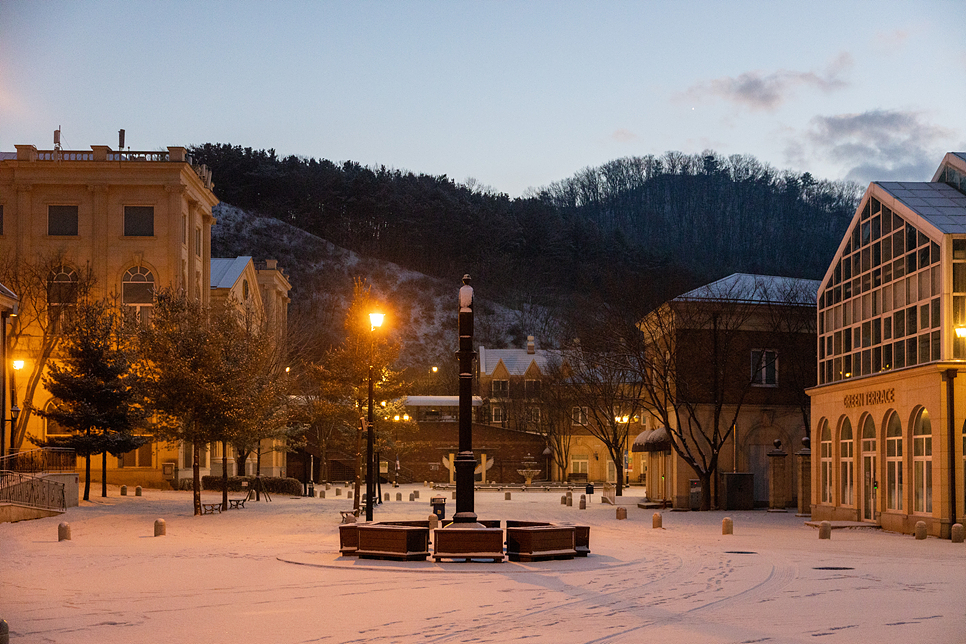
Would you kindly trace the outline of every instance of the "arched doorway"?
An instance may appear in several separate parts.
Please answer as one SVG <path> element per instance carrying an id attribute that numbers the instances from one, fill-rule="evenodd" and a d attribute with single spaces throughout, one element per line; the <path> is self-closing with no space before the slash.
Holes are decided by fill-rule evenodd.
<path id="1" fill-rule="evenodd" d="M 876 427 L 871 415 L 867 415 L 862 426 L 861 443 L 861 459 L 862 467 L 861 478 L 863 487 L 861 499 L 862 506 L 861 511 L 861 519 L 867 521 L 874 521 L 878 518 L 876 512 L 877 490 L 877 483 L 876 466 L 877 462 L 876 445 Z"/>

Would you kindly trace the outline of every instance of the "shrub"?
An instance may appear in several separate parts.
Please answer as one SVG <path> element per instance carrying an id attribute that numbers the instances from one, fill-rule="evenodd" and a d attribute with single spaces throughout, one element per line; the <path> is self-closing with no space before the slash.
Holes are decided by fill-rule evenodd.
<path id="1" fill-rule="evenodd" d="M 301 482 L 293 478 L 269 477 L 261 477 L 261 481 L 265 491 L 275 494 L 301 495 L 303 491 L 303 486 Z M 228 491 L 233 492 L 246 491 L 254 485 L 255 477 L 251 476 L 233 476 L 228 478 Z M 202 488 L 206 490 L 221 491 L 223 487 L 223 478 L 219 476 L 202 476 Z M 248 482 L 248 486 L 243 486 L 241 482 Z M 188 485 L 190 490 L 190 479 Z"/>

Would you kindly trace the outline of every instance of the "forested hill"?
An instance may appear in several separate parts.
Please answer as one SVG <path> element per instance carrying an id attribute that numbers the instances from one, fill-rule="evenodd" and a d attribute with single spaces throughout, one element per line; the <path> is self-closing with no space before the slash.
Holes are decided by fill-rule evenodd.
<path id="1" fill-rule="evenodd" d="M 206 144 L 190 148 L 194 160 L 212 168 L 217 196 L 224 202 L 284 221 L 362 255 L 392 262 L 429 275 L 453 279 L 467 271 L 510 304 L 520 299 L 538 303 L 636 281 L 661 282 L 664 296 L 737 271 L 815 278 L 821 277 L 854 211 L 858 190 L 855 185 L 815 180 L 810 176 L 777 171 L 749 156 L 685 155 L 678 153 L 615 160 L 517 199 L 457 183 L 447 177 L 297 157 L 280 158 L 273 152 L 223 144 Z"/>

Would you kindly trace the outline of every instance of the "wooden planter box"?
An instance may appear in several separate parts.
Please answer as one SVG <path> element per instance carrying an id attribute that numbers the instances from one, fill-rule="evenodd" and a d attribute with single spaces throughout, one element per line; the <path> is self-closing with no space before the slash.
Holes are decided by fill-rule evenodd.
<path id="1" fill-rule="evenodd" d="M 556 525 L 549 522 L 527 521 L 511 520 L 507 520 L 506 525 L 507 528 L 516 527 L 524 527 L 547 526 Z"/>
<path id="2" fill-rule="evenodd" d="M 358 524 L 343 524 L 339 526 L 340 540 L 340 553 L 344 556 L 355 556 L 358 548 Z"/>
<path id="3" fill-rule="evenodd" d="M 434 558 L 437 562 L 441 559 L 462 559 L 467 561 L 471 559 L 488 559 L 498 563 L 504 561 L 503 538 L 503 530 L 499 528 L 460 528 L 448 527 L 443 529 L 434 530 Z"/>
<path id="4" fill-rule="evenodd" d="M 391 525 L 381 524 L 365 524 L 357 526 L 358 540 L 358 548 L 355 554 L 361 558 L 374 559 L 387 559 L 408 561 L 425 560 L 429 553 L 429 529 L 421 526 Z"/>
<path id="5" fill-rule="evenodd" d="M 508 527 L 506 532 L 507 556 L 512 561 L 522 561 L 527 562 L 554 559 L 571 559 L 577 555 L 575 534 L 576 530 L 574 526 L 546 526 Z"/>

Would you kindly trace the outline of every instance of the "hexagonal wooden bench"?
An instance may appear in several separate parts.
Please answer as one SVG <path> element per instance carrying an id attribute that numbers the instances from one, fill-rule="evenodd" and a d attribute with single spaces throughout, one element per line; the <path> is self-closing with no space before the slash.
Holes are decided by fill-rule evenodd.
<path id="1" fill-rule="evenodd" d="M 408 561 L 425 560 L 429 555 L 429 532 L 428 527 L 404 525 L 395 525 L 384 523 L 358 525 L 357 529 L 358 541 L 356 556 L 367 559 L 384 559 Z"/>
<path id="2" fill-rule="evenodd" d="M 455 527 L 451 526 L 434 531 L 434 549 L 433 558 L 438 562 L 442 559 L 460 559 L 467 561 L 474 559 L 486 559 L 496 562 L 504 562 L 504 531 L 498 527 L 468 528 Z"/>
<path id="3" fill-rule="evenodd" d="M 577 555 L 576 544 L 576 531 L 574 526 L 538 525 L 528 526 L 506 527 L 506 547 L 507 557 L 512 561 L 530 562 L 553 559 L 571 559 Z"/>

